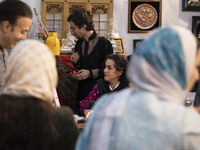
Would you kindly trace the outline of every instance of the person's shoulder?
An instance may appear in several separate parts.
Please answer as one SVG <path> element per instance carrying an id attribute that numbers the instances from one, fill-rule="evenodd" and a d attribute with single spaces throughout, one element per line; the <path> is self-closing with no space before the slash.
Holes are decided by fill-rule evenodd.
<path id="1" fill-rule="evenodd" d="M 100 80 L 99 78 L 97 82 L 98 84 L 105 83 L 105 80 L 101 78 Z"/>
<path id="2" fill-rule="evenodd" d="M 56 115 L 55 113 L 56 119 L 58 123 L 59 124 L 63 127 L 66 128 L 66 126 L 70 128 L 72 132 L 74 129 L 74 132 L 77 132 L 76 128 L 77 129 L 75 124 L 73 115 L 72 111 L 69 107 L 65 106 L 64 106 L 60 108 L 54 108 L 58 110 L 56 112 L 55 110 Z"/>
<path id="3" fill-rule="evenodd" d="M 98 87 L 103 89 L 104 88 L 109 85 L 109 83 L 103 79 L 102 78 L 97 81 Z"/>
<path id="4" fill-rule="evenodd" d="M 61 116 L 65 116 L 66 118 L 66 116 L 70 116 L 70 119 L 73 115 L 72 110 L 68 107 L 65 106 L 60 108 L 55 108 L 57 109 L 57 113 Z"/>
<path id="5" fill-rule="evenodd" d="M 81 38 L 77 40 L 76 45 L 79 44 L 81 44 L 82 43 L 84 39 L 82 38 Z"/>
<path id="6" fill-rule="evenodd" d="M 99 40 L 102 41 L 106 42 L 110 42 L 108 39 L 103 36 L 99 36 Z"/>
<path id="7" fill-rule="evenodd" d="M 99 42 L 98 43 L 102 46 L 106 46 L 107 48 L 107 46 L 112 49 L 112 45 L 108 39 L 102 36 L 99 37 Z M 112 51 L 112 53 L 113 53 L 113 52 Z"/>

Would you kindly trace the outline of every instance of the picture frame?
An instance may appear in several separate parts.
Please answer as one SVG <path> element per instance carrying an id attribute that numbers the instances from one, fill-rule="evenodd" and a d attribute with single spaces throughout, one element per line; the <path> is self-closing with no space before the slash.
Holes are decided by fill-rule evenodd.
<path id="1" fill-rule="evenodd" d="M 133 39 L 133 51 L 134 53 L 136 49 L 141 43 L 144 39 Z"/>
<path id="2" fill-rule="evenodd" d="M 200 11 L 200 1 L 190 0 L 182 0 L 182 11 Z"/>
<path id="3" fill-rule="evenodd" d="M 192 16 L 192 32 L 193 32 L 195 36 L 197 36 L 198 39 L 200 39 L 200 16 Z"/>
<path id="4" fill-rule="evenodd" d="M 116 45 L 114 53 L 116 54 L 125 55 L 125 51 L 123 37 L 118 37 L 120 38 L 113 38 L 114 42 L 115 40 Z"/>
<path id="5" fill-rule="evenodd" d="M 129 0 L 128 5 L 128 33 L 147 33 L 156 28 L 160 27 L 162 18 L 161 19 L 162 13 L 162 0 Z"/>

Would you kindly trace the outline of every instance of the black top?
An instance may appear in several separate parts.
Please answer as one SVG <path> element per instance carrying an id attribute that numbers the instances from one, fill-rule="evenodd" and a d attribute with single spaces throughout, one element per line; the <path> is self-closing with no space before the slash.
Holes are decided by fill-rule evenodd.
<path id="1" fill-rule="evenodd" d="M 95 31 L 94 31 L 92 35 L 89 37 L 89 41 L 88 42 L 83 38 L 79 39 L 76 44 L 75 51 L 79 53 L 80 57 L 78 64 L 78 65 L 74 66 L 78 69 L 89 69 L 87 70 L 95 69 L 99 69 L 99 76 L 102 77 L 103 73 L 102 69 L 102 65 L 106 56 L 113 53 L 113 49 L 111 43 L 104 37 L 99 37 Z M 90 51 L 91 48 L 91 53 Z"/>
<path id="2" fill-rule="evenodd" d="M 102 37 L 98 36 L 96 32 L 94 31 L 92 35 L 89 37 L 89 41 L 88 42 L 83 38 L 79 39 L 76 44 L 75 48 L 75 52 L 78 52 L 80 56 L 78 63 L 74 66 L 78 69 L 85 69 L 90 70 L 90 77 L 84 80 L 79 81 L 79 83 L 76 101 L 77 105 L 77 110 L 79 110 L 79 101 L 85 99 L 85 98 L 89 93 L 92 89 L 93 87 L 96 83 L 99 78 L 103 78 L 103 70 L 102 68 L 104 60 L 106 57 L 108 55 L 113 53 L 113 49 L 111 43 L 104 37 Z"/>
<path id="3" fill-rule="evenodd" d="M 118 91 L 123 89 L 129 86 L 129 83 L 127 79 L 122 79 L 120 82 L 119 86 L 113 90 L 110 90 L 109 86 L 109 82 L 108 82 L 103 79 L 99 79 L 97 83 L 98 83 L 98 87 L 100 96 L 104 95 L 104 94 Z"/>

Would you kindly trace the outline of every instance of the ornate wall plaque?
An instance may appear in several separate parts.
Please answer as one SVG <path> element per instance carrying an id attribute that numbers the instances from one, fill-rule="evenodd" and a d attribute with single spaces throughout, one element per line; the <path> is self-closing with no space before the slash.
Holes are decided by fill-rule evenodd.
<path id="1" fill-rule="evenodd" d="M 132 19 L 136 26 L 141 29 L 148 29 L 155 25 L 156 22 L 158 17 L 157 15 L 157 11 L 152 6 L 148 4 L 142 4 L 138 6 L 137 6 L 133 12 Z"/>
<path id="2" fill-rule="evenodd" d="M 131 33 L 146 33 L 152 30 L 153 29 L 161 26 L 161 0 L 129 0 L 129 4 L 128 21 L 128 32 Z"/>

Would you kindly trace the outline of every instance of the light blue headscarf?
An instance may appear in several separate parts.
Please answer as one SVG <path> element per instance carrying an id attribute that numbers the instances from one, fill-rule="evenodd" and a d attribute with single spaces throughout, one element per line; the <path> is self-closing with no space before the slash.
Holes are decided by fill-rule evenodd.
<path id="1" fill-rule="evenodd" d="M 128 76 L 133 84 L 135 86 L 151 92 L 157 93 L 158 97 L 162 99 L 175 101 L 179 103 L 183 103 L 184 98 L 187 93 L 187 85 L 190 76 L 194 67 L 194 62 L 197 52 L 197 47 L 195 39 L 191 31 L 181 27 L 167 27 L 169 28 L 164 28 L 154 32 L 146 40 L 142 42 L 136 50 L 136 52 L 130 62 L 128 70 Z"/>
<path id="2" fill-rule="evenodd" d="M 160 100 L 172 101 L 182 105 L 187 93 L 187 84 L 194 68 L 194 64 L 197 51 L 196 39 L 190 31 L 181 27 L 168 27 L 170 28 L 165 28 L 155 31 L 144 41 L 140 45 L 132 57 L 128 67 L 128 76 L 134 87 L 123 90 L 123 91 L 102 96 L 97 102 L 94 107 L 94 111 L 87 122 L 87 123 L 76 144 L 76 150 L 116 150 L 124 148 L 125 149 L 133 149 L 130 145 L 134 142 L 133 139 L 129 138 L 133 132 L 138 129 L 140 125 L 135 124 L 134 129 L 130 123 L 133 112 L 135 116 L 140 116 L 142 111 L 141 109 L 145 107 L 146 109 L 153 107 L 152 111 L 159 109 Z M 146 107 L 137 102 L 146 103 Z M 124 131 L 131 133 L 124 135 Z M 131 120 L 133 122 L 138 119 L 136 118 Z M 143 117 L 144 119 L 146 114 L 144 111 Z M 127 141 L 124 145 L 123 140 Z M 138 138 L 135 134 L 134 138 Z M 152 119 L 147 116 L 147 119 Z M 145 119 L 143 124 L 146 124 Z M 163 143 L 160 143 L 161 147 Z"/>

